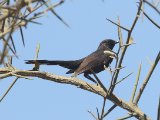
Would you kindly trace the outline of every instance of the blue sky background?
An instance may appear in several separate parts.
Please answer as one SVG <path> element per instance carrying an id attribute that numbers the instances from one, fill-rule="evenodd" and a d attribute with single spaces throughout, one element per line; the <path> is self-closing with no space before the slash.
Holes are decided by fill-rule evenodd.
<path id="1" fill-rule="evenodd" d="M 130 28 L 137 12 L 137 7 L 136 0 L 128 1 L 130 0 L 106 0 L 103 2 L 100 0 L 67 0 L 64 4 L 56 8 L 56 12 L 70 25 L 70 29 L 65 26 L 54 16 L 49 12 L 44 17 L 39 19 L 38 22 L 42 22 L 44 24 L 39 26 L 40 25 L 29 24 L 24 34 L 25 38 L 26 46 L 22 46 L 21 38 L 18 30 L 14 35 L 15 45 L 16 43 L 19 59 L 13 59 L 13 65 L 20 69 L 31 69 L 33 65 L 26 65 L 23 60 L 30 59 L 34 59 L 37 43 L 40 43 L 40 48 L 39 59 L 62 60 L 69 60 L 82 58 L 97 49 L 98 44 L 104 39 L 109 38 L 118 40 L 117 27 L 106 20 L 108 18 L 114 21 L 117 21 L 117 16 L 120 16 L 121 25 Z M 92 116 L 86 111 L 90 110 L 94 113 L 96 113 L 96 107 L 101 108 L 103 100 L 100 96 L 94 94 L 75 87 L 70 85 L 59 84 L 37 78 L 33 80 L 19 79 L 10 92 L 0 104 L 1 120 L 69 120 L 93 120 Z M 129 47 L 122 65 L 127 67 L 120 72 L 119 79 L 120 79 L 132 72 L 135 72 L 128 79 L 117 86 L 114 92 L 117 96 L 129 102 L 131 95 L 139 65 L 142 61 L 142 72 L 138 89 L 146 76 L 150 66 L 148 59 L 152 61 L 154 60 L 159 50 L 160 43 L 159 39 L 160 35 L 159 29 L 154 26 L 144 17 L 140 18 L 132 34 L 135 44 Z M 158 102 L 160 91 L 160 73 L 159 75 L 160 65 L 158 65 L 149 82 L 139 103 L 139 107 L 154 120 L 156 119 L 157 113 Z M 68 70 L 57 66 L 41 66 L 40 70 L 49 72 L 60 75 L 69 76 L 64 73 Z M 118 107 L 105 118 L 108 120 L 114 120 L 126 116 L 128 112 Z M 0 95 L 2 95 L 15 78 L 11 77 L 0 81 Z M 111 75 L 105 71 L 98 74 L 98 76 L 104 84 L 108 87 L 110 83 Z M 156 21 L 160 24 L 159 17 L 157 13 L 145 4 L 145 11 Z M 106 101 L 106 110 L 113 105 L 110 101 Z M 89 82 L 82 74 L 77 77 Z M 122 30 L 124 40 L 126 40 L 126 32 Z M 117 51 L 117 45 L 114 50 Z M 52 0 L 53 3 L 58 1 Z M 114 67 L 115 61 L 112 64 Z M 133 117 L 131 120 L 135 120 Z"/>

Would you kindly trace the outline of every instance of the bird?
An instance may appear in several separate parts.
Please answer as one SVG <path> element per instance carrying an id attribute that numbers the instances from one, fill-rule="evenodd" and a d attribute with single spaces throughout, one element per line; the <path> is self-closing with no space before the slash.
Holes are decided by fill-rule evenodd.
<path id="1" fill-rule="evenodd" d="M 114 58 L 108 53 L 105 53 L 105 51 L 111 51 L 112 53 L 112 50 L 114 47 L 118 42 L 112 39 L 106 39 L 101 42 L 96 50 L 87 56 L 83 58 L 76 60 L 25 60 L 25 63 L 28 64 L 34 64 L 38 63 L 38 65 L 58 65 L 65 68 L 69 69 L 70 70 L 66 72 L 66 74 L 70 74 L 73 73 L 72 76 L 72 77 L 76 77 L 78 75 L 83 73 L 86 78 L 96 83 L 97 83 L 90 75 L 90 74 L 102 72 L 101 71 L 105 70 L 104 65 L 108 68 Z M 115 53 L 114 51 L 113 53 Z"/>

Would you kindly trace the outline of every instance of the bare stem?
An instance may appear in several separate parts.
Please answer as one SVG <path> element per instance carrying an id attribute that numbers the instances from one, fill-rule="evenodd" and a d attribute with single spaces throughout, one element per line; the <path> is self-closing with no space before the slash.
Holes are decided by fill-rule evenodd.
<path id="1" fill-rule="evenodd" d="M 9 87 L 3 95 L 0 100 L 1 103 L 4 98 L 8 93 L 11 89 L 18 79 L 18 76 Z"/>
<path id="2" fill-rule="evenodd" d="M 137 12 L 136 16 L 131 27 L 131 28 L 128 33 L 126 44 L 130 44 L 129 43 L 131 36 L 133 30 L 137 22 L 141 12 L 141 8 L 143 3 L 141 0 L 137 11 Z M 120 70 L 117 70 L 113 80 L 111 83 L 110 89 L 108 90 L 110 90 L 109 93 L 112 93 L 114 89 L 115 85 L 115 84 L 117 81 L 117 80 Z M 120 68 L 125 55 L 126 51 L 128 47 L 129 46 L 124 46 L 124 48 L 121 55 L 118 66 L 118 68 Z"/>
<path id="3" fill-rule="evenodd" d="M 0 68 L 0 80 L 2 80 L 4 78 L 11 77 L 9 76 L 19 75 L 29 77 L 36 77 L 41 78 L 45 80 L 48 80 L 59 83 L 68 84 L 75 86 L 77 86 L 77 87 L 94 93 L 99 95 L 103 97 L 107 97 L 106 99 L 110 100 L 112 102 L 118 106 L 132 113 L 132 112 L 137 114 L 136 115 L 135 117 L 139 119 L 139 118 L 143 119 L 146 118 L 146 120 L 150 120 L 150 118 L 137 107 L 139 106 L 134 106 L 133 104 L 126 102 L 118 97 L 112 93 L 109 95 L 107 95 L 108 91 L 104 91 L 104 89 L 99 86 L 92 84 L 90 84 L 84 81 L 77 78 L 67 77 L 57 75 L 45 72 L 36 71 L 18 70 L 16 69 L 12 71 L 8 68 Z"/>
<path id="4" fill-rule="evenodd" d="M 141 65 L 143 64 L 140 64 L 138 71 L 137 77 L 135 82 L 132 94 L 130 102 L 133 102 L 134 100 L 135 95 L 137 88 L 140 76 L 141 70 Z"/>
<path id="5" fill-rule="evenodd" d="M 146 86 L 149 81 L 152 74 L 160 59 L 160 50 L 159 52 L 155 60 L 155 61 L 151 67 L 146 77 L 146 78 L 143 83 L 141 87 L 135 100 L 135 104 L 139 104 L 138 103 L 143 92 Z"/>

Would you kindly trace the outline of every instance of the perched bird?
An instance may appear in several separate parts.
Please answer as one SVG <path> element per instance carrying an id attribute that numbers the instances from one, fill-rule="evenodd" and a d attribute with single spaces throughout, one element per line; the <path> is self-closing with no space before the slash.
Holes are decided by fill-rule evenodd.
<path id="1" fill-rule="evenodd" d="M 66 61 L 62 60 L 26 60 L 26 64 L 33 64 L 38 63 L 40 65 L 58 65 L 62 67 L 68 68 L 70 70 L 65 74 L 75 73 L 71 76 L 77 77 L 76 76 L 82 73 L 84 73 L 84 76 L 90 80 L 94 82 L 97 82 L 89 75 L 92 74 L 94 71 L 94 73 L 98 73 L 104 70 L 104 64 L 107 68 L 109 66 L 113 59 L 110 55 L 109 53 L 103 53 L 106 51 L 111 51 L 117 42 L 111 39 L 107 39 L 105 40 L 104 40 L 99 44 L 98 49 L 89 55 L 81 59 L 77 60 L 70 60 Z"/>

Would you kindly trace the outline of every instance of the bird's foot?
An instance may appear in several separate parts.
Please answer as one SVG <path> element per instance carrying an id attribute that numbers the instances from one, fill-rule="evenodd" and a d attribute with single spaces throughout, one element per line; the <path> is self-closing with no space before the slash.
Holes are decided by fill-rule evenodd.
<path id="1" fill-rule="evenodd" d="M 31 70 L 34 71 L 39 71 L 39 68 L 35 67 Z"/>
<path id="2" fill-rule="evenodd" d="M 77 77 L 77 74 L 75 72 L 70 76 L 73 77 Z"/>

